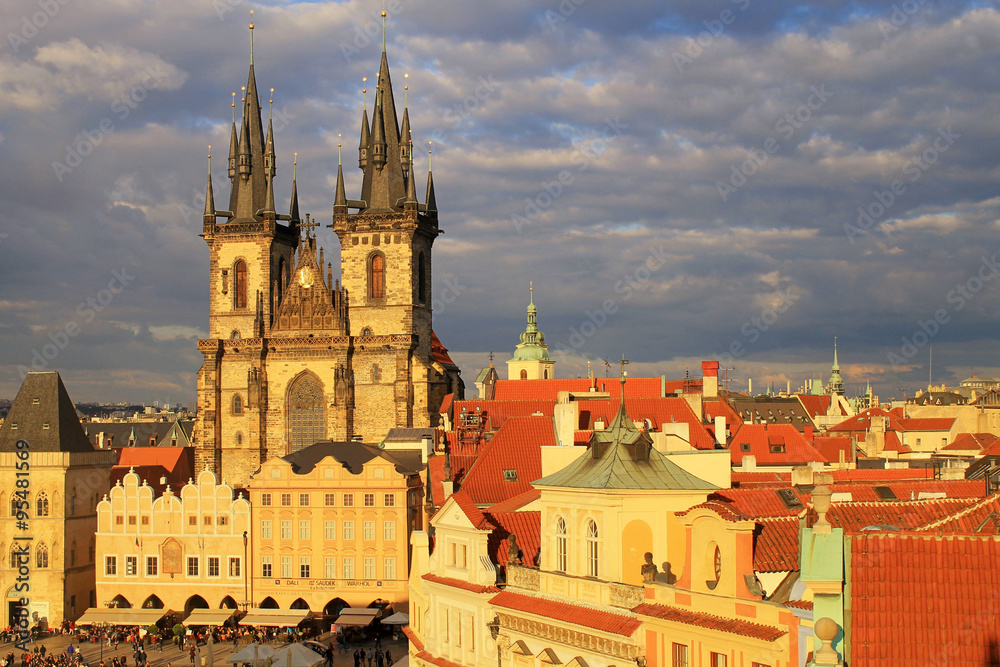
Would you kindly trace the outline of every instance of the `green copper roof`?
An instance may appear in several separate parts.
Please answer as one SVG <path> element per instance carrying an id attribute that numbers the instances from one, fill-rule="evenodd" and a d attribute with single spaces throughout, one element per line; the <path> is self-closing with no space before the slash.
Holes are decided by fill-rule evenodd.
<path id="1" fill-rule="evenodd" d="M 714 490 L 718 487 L 687 472 L 652 447 L 652 438 L 646 433 L 638 430 L 628 416 L 623 402 L 616 416 L 606 431 L 594 431 L 590 441 L 590 451 L 562 470 L 534 482 L 536 486 L 601 489 L 644 490 Z"/>
<path id="2" fill-rule="evenodd" d="M 527 322 L 525 331 L 520 334 L 520 344 L 516 346 L 512 361 L 546 361 L 550 360 L 544 339 L 544 335 L 537 327 L 537 309 L 533 302 L 533 289 L 527 309 Z"/>

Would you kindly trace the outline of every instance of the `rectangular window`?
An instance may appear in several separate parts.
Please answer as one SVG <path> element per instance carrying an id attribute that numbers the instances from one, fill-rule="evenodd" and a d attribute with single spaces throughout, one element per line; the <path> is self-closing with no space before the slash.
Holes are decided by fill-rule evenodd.
<path id="1" fill-rule="evenodd" d="M 364 565 L 364 579 L 369 580 L 375 579 L 375 557 L 366 557 L 363 559 Z"/>
<path id="2" fill-rule="evenodd" d="M 311 522 L 307 520 L 299 520 L 299 539 L 304 540 L 310 539 L 311 529 L 310 531 Z"/>
<path id="3" fill-rule="evenodd" d="M 286 507 L 291 506 L 291 493 L 281 493 L 281 505 Z"/>
<path id="4" fill-rule="evenodd" d="M 683 644 L 673 643 L 672 646 L 672 656 L 673 658 L 672 667 L 690 667 L 689 658 L 689 647 Z"/>
<path id="5" fill-rule="evenodd" d="M 198 557 L 187 557 L 187 576 L 195 577 L 199 575 L 199 561 Z"/>
<path id="6" fill-rule="evenodd" d="M 262 556 L 261 567 L 261 576 L 265 578 L 270 578 L 272 575 L 272 556 Z"/>
<path id="7" fill-rule="evenodd" d="M 146 576 L 158 576 L 158 557 L 154 556 L 148 556 L 146 559 Z"/>
<path id="8" fill-rule="evenodd" d="M 262 520 L 261 525 L 261 535 L 262 539 L 272 539 L 273 535 L 272 528 L 272 520 Z"/>
<path id="9" fill-rule="evenodd" d="M 222 526 L 228 525 L 228 517 L 223 515 L 224 516 L 218 516 L 217 519 L 217 525 Z"/>
<path id="10" fill-rule="evenodd" d="M 117 556 L 106 556 L 105 563 L 105 572 L 106 576 L 117 576 Z"/>
<path id="11" fill-rule="evenodd" d="M 115 525 L 123 526 L 124 524 L 124 517 L 120 515 L 115 517 Z"/>
<path id="12" fill-rule="evenodd" d="M 330 580 L 334 580 L 337 578 L 336 573 L 336 557 L 325 557 L 324 562 L 324 578 Z"/>
<path id="13" fill-rule="evenodd" d="M 364 507 L 375 507 L 375 493 L 364 493 Z"/>
<path id="14" fill-rule="evenodd" d="M 331 493 L 325 493 L 324 496 L 324 505 L 328 507 L 335 506 L 335 495 L 337 494 Z"/>
<path id="15" fill-rule="evenodd" d="M 272 497 L 270 493 L 261 493 L 261 505 L 266 507 L 272 505 Z"/>
<path id="16" fill-rule="evenodd" d="M 363 521 L 363 538 L 367 541 L 371 541 L 375 539 L 375 521 Z"/>
<path id="17" fill-rule="evenodd" d="M 453 542 L 450 543 L 449 557 L 448 564 L 455 567 L 457 560 L 457 544 Z"/>
<path id="18" fill-rule="evenodd" d="M 281 576 L 284 578 L 292 578 L 292 556 L 281 556 Z"/>
<path id="19" fill-rule="evenodd" d="M 395 541 L 396 537 L 396 526 L 395 521 L 385 521 L 383 525 L 384 527 L 384 541 Z"/>
<path id="20" fill-rule="evenodd" d="M 280 525 L 281 531 L 280 535 L 281 539 L 292 539 L 292 524 L 291 520 L 281 520 Z"/>
<path id="21" fill-rule="evenodd" d="M 302 507 L 308 507 L 310 504 L 310 495 L 307 493 L 299 493 L 299 505 Z"/>
<path id="22" fill-rule="evenodd" d="M 229 577 L 241 577 L 241 559 L 237 557 L 229 557 Z"/>
<path id="23" fill-rule="evenodd" d="M 150 517 L 148 516 L 142 516 L 141 519 L 141 525 L 148 526 L 150 522 Z"/>
<path id="24" fill-rule="evenodd" d="M 197 517 L 195 516 L 189 516 L 188 519 L 188 525 L 191 526 L 197 526 Z"/>
<path id="25" fill-rule="evenodd" d="M 212 525 L 212 516 L 208 515 L 204 515 L 206 516 L 203 516 L 203 521 L 204 525 L 208 526 Z"/>
<path id="26" fill-rule="evenodd" d="M 343 540 L 355 540 L 354 531 L 354 521 L 343 521 Z"/>
<path id="27" fill-rule="evenodd" d="M 137 576 L 137 556 L 126 556 L 125 560 L 126 562 L 126 570 L 125 572 L 126 576 Z"/>
<path id="28" fill-rule="evenodd" d="M 345 557 L 343 560 L 343 566 L 344 578 L 349 580 L 354 579 L 354 557 Z"/>
<path id="29" fill-rule="evenodd" d="M 324 540 L 336 540 L 336 521 L 329 520 L 324 522 Z"/>
<path id="30" fill-rule="evenodd" d="M 343 507 L 353 507 L 354 503 L 354 498 L 353 494 L 343 494 Z"/>
<path id="31" fill-rule="evenodd" d="M 463 568 L 467 568 L 467 554 L 468 550 L 467 545 L 463 544 L 460 549 L 460 555 L 461 561 L 460 559 L 459 567 Z"/>
<path id="32" fill-rule="evenodd" d="M 128 519 L 128 525 L 131 526 L 135 526 L 137 522 L 136 517 L 134 516 L 129 516 Z"/>
<path id="33" fill-rule="evenodd" d="M 392 580 L 396 578 L 396 559 L 393 557 L 387 557 L 384 559 L 383 574 L 384 579 L 388 580 Z"/>
<path id="34" fill-rule="evenodd" d="M 390 493 L 386 493 L 384 496 L 384 507 L 395 507 L 395 494 Z"/>
<path id="35" fill-rule="evenodd" d="M 300 578 L 310 578 L 310 557 L 300 557 L 299 561 L 300 567 Z"/>
<path id="36" fill-rule="evenodd" d="M 208 577 L 216 577 L 220 576 L 220 557 L 208 557 Z"/>
<path id="37" fill-rule="evenodd" d="M 727 656 L 724 654 L 712 652 L 710 655 L 710 667 L 727 667 Z"/>

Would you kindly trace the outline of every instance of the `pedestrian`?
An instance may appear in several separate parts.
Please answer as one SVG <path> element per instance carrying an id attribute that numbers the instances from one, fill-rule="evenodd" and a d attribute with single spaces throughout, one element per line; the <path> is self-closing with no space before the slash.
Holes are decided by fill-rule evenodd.
<path id="1" fill-rule="evenodd" d="M 384 667 L 384 654 L 380 651 L 375 651 L 375 658 L 377 667 Z"/>
<path id="2" fill-rule="evenodd" d="M 361 667 L 361 660 L 360 649 L 356 649 L 353 655 L 354 659 L 354 667 Z"/>
<path id="3" fill-rule="evenodd" d="M 391 654 L 389 649 L 387 648 L 385 651 L 385 656 L 386 666 L 391 667 L 392 663 Z"/>

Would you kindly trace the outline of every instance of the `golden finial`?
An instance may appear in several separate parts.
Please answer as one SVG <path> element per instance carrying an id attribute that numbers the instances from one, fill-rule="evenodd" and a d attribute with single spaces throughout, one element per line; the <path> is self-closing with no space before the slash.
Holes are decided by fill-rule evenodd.
<path id="1" fill-rule="evenodd" d="M 253 17 L 254 10 L 252 8 L 250 11 L 250 21 L 249 25 L 250 35 L 250 45 L 251 65 L 253 65 L 253 32 L 254 28 Z"/>
<path id="2" fill-rule="evenodd" d="M 232 106 L 233 122 L 235 125 L 235 97 L 236 93 L 234 91 L 232 94 Z"/>
<path id="3" fill-rule="evenodd" d="M 428 170 L 431 171 L 432 169 L 432 141 L 428 141 L 429 146 L 428 155 L 429 155 Z"/>
<path id="4" fill-rule="evenodd" d="M 341 140 L 342 134 L 338 132 L 338 166 L 342 166 L 342 144 Z"/>
<path id="5" fill-rule="evenodd" d="M 241 99 L 241 103 L 245 103 L 246 99 L 246 86 L 241 86 L 241 95 L 242 95 Z"/>
<path id="6" fill-rule="evenodd" d="M 364 108 L 368 107 L 367 106 L 366 96 L 367 90 L 366 84 L 367 80 L 367 77 L 363 77 L 363 92 Z"/>
<path id="7" fill-rule="evenodd" d="M 208 173 L 210 177 L 211 175 L 211 145 L 208 145 Z"/>
<path id="8" fill-rule="evenodd" d="M 293 164 L 293 181 L 297 180 L 296 179 L 297 163 L 297 152 L 294 153 Z"/>
<path id="9" fill-rule="evenodd" d="M 270 88 L 269 111 L 269 122 L 270 122 L 273 112 L 273 99 L 274 87 Z"/>
<path id="10" fill-rule="evenodd" d="M 406 79 L 408 79 L 408 73 L 404 73 L 404 108 L 408 106 L 408 86 L 406 83 Z"/>
<path id="11" fill-rule="evenodd" d="M 386 18 L 387 14 L 385 10 L 385 0 L 383 0 L 383 5 L 381 13 L 382 21 L 382 49 L 384 53 L 386 49 Z"/>

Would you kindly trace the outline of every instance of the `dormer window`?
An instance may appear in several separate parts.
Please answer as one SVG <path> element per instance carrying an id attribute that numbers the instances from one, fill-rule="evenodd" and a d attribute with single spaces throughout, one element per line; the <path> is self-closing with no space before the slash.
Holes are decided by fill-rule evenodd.
<path id="1" fill-rule="evenodd" d="M 503 469 L 503 476 L 505 481 L 512 482 L 517 481 L 517 473 L 516 469 Z"/>

